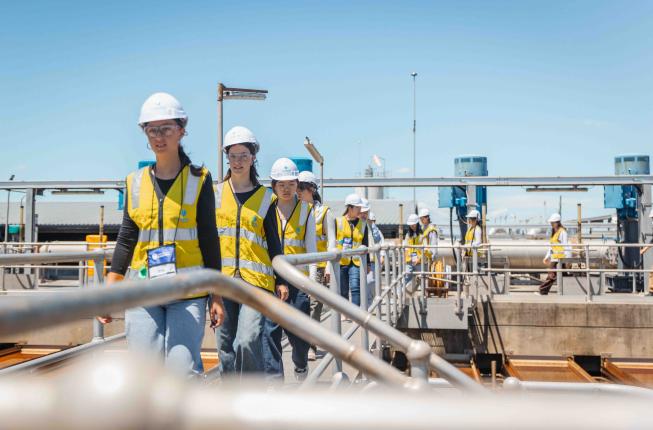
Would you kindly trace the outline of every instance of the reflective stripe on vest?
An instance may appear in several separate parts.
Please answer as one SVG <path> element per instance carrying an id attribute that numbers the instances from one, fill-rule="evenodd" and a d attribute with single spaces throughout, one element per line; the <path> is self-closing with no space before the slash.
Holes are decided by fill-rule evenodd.
<path id="1" fill-rule="evenodd" d="M 364 235 L 367 224 L 363 221 L 359 219 L 352 231 L 351 226 L 345 215 L 336 219 L 336 244 L 338 249 L 343 249 L 344 242 L 345 238 L 350 238 L 352 242 L 352 246 L 351 249 L 355 249 L 362 246 Z M 354 256 L 352 257 L 345 257 L 341 258 L 340 264 L 346 266 L 353 262 L 355 266 L 360 266 L 360 256 Z"/>
<path id="2" fill-rule="evenodd" d="M 478 226 L 474 226 L 476 227 L 472 229 L 468 229 L 465 236 L 465 245 L 469 245 L 470 247 L 473 245 L 476 229 L 480 229 L 480 227 Z M 474 255 L 472 249 L 468 249 L 466 250 L 465 251 L 465 255 L 470 256 Z M 480 250 L 476 254 L 480 256 L 485 253 Z"/>
<path id="3" fill-rule="evenodd" d="M 422 234 L 421 240 L 421 244 L 426 245 L 435 245 L 438 243 L 430 243 L 429 238 L 430 234 L 435 232 L 437 236 L 437 228 L 433 224 L 429 224 L 426 228 Z M 438 250 L 430 249 L 424 249 L 424 253 L 428 258 L 432 258 L 434 253 Z"/>
<path id="4" fill-rule="evenodd" d="M 197 236 L 197 202 L 201 188 L 208 173 L 208 169 L 202 169 L 199 177 L 191 173 L 189 165 L 185 165 L 177 176 L 164 198 L 160 201 L 156 194 L 154 183 L 155 179 L 150 167 L 146 167 L 130 174 L 127 178 L 128 214 L 139 229 L 138 238 L 130 264 L 130 268 L 139 272 L 147 266 L 147 251 L 161 245 L 159 218 L 160 211 L 163 230 L 163 244 L 176 244 L 176 263 L 178 271 L 190 267 L 203 267 L 204 264 Z"/>
<path id="5" fill-rule="evenodd" d="M 253 285 L 273 292 L 275 288 L 274 277 L 265 236 L 264 221 L 271 204 L 273 194 L 271 190 L 261 186 L 243 203 L 239 204 L 229 181 L 217 185 L 215 190 L 216 202 L 216 219 L 220 243 L 222 266 L 222 272 L 228 276 L 236 276 L 237 271 L 243 280 Z"/>
<path id="6" fill-rule="evenodd" d="M 172 242 L 178 240 L 198 240 L 197 228 L 187 228 L 185 229 L 179 228 L 177 229 L 164 229 L 163 234 L 164 242 Z M 158 247 L 159 233 L 159 229 L 144 229 L 139 231 L 138 236 L 138 242 L 157 242 Z"/>
<path id="7" fill-rule="evenodd" d="M 256 272 L 262 273 L 269 276 L 273 276 L 273 271 L 272 267 L 260 263 L 247 260 L 241 258 L 239 261 L 239 266 L 240 270 L 247 269 Z M 222 265 L 223 269 L 231 267 L 235 269 L 236 265 L 236 260 L 233 258 L 222 258 Z"/>

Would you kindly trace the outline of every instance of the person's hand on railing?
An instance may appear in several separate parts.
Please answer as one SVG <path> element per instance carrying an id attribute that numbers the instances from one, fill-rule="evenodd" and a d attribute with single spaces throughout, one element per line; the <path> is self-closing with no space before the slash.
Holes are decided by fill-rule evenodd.
<path id="1" fill-rule="evenodd" d="M 325 273 L 324 276 L 324 284 L 329 285 L 330 283 L 330 273 Z"/>
<path id="2" fill-rule="evenodd" d="M 114 283 L 124 280 L 124 276 L 113 272 L 109 272 L 105 280 L 105 285 L 108 286 Z M 106 324 L 112 322 L 112 318 L 109 314 L 104 316 L 99 316 L 95 318 L 101 323 Z"/>
<path id="3" fill-rule="evenodd" d="M 216 295 L 212 295 L 210 299 L 209 308 L 209 312 L 211 324 L 210 327 L 214 329 L 221 326 L 224 320 L 224 306 L 223 301 L 221 297 Z"/>
<path id="4" fill-rule="evenodd" d="M 283 301 L 287 301 L 287 300 L 289 296 L 289 290 L 287 285 L 281 284 L 275 286 L 275 292 L 278 298 L 279 298 Z"/>

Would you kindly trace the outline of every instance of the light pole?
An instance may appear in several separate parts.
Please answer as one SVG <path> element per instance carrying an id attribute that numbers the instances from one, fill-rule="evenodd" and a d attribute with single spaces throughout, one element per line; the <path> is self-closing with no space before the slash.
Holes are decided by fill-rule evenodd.
<path id="1" fill-rule="evenodd" d="M 417 72 L 412 72 L 411 75 L 413 79 L 413 141 L 413 178 L 416 179 L 416 80 Z M 415 209 L 415 213 L 417 211 L 416 192 L 416 188 L 413 186 L 413 205 Z"/>
<path id="2" fill-rule="evenodd" d="M 266 99 L 268 92 L 267 90 L 248 89 L 240 88 L 229 88 L 218 82 L 218 149 L 219 153 L 218 170 L 218 176 L 220 181 L 222 181 L 224 176 L 223 173 L 224 155 L 223 148 L 223 100 L 233 99 L 234 100 L 259 100 L 261 101 Z"/>
<path id="3" fill-rule="evenodd" d="M 309 136 L 305 137 L 304 145 L 316 163 L 320 164 L 320 185 L 322 200 L 325 201 L 324 178 L 324 158 L 310 140 Z"/>

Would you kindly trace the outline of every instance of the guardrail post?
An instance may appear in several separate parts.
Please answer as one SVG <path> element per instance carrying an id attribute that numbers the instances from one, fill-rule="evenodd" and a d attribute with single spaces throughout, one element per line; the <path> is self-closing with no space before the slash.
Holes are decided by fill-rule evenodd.
<path id="1" fill-rule="evenodd" d="M 493 292 L 494 278 L 492 271 L 492 245 L 488 243 L 487 248 L 487 266 L 488 266 L 486 274 L 488 276 L 488 280 L 485 282 L 488 286 L 488 293 L 487 293 L 490 298 L 493 296 Z"/>
<path id="2" fill-rule="evenodd" d="M 379 250 L 375 252 L 374 274 L 375 286 L 374 296 L 374 300 L 382 295 L 381 276 L 381 263 L 382 265 L 381 251 Z M 375 310 L 375 314 L 378 319 L 382 320 L 382 313 L 381 302 L 380 300 Z"/>
<path id="3" fill-rule="evenodd" d="M 420 264 L 420 270 L 422 274 L 420 276 L 421 295 L 420 302 L 420 314 L 424 315 L 427 313 L 426 310 L 426 276 L 424 272 L 426 272 L 425 267 L 426 252 L 426 248 L 422 247 L 422 256 Z"/>
<path id="4" fill-rule="evenodd" d="M 397 252 L 397 248 L 392 250 L 392 266 L 393 282 L 394 286 L 391 292 L 392 302 L 392 319 L 393 325 L 396 325 L 398 318 L 398 311 L 397 313 L 398 305 L 398 292 L 399 284 L 398 271 Z"/>
<path id="5" fill-rule="evenodd" d="M 400 283 L 401 287 L 399 291 L 399 298 L 398 319 L 403 312 L 405 304 L 405 296 L 407 288 L 406 275 L 407 270 L 406 266 L 405 257 L 404 258 L 406 249 L 402 246 L 399 252 L 399 263 L 400 279 Z"/>
<path id="6" fill-rule="evenodd" d="M 472 268 L 475 290 L 476 290 L 475 295 L 476 297 L 478 294 L 478 270 L 479 272 L 478 265 L 478 246 L 473 246 L 472 255 Z M 470 293 L 468 293 L 468 297 L 472 296 L 470 291 Z"/>
<path id="7" fill-rule="evenodd" d="M 411 364 L 411 377 L 428 382 L 429 374 L 429 359 L 431 352 L 429 345 L 423 341 L 414 340 L 410 345 L 406 353 L 406 356 Z"/>
<path id="8" fill-rule="evenodd" d="M 462 296 L 461 291 L 462 285 L 462 278 L 461 274 L 463 270 L 461 262 L 461 252 L 460 245 L 455 245 L 454 251 L 456 258 L 456 263 L 457 275 L 456 277 L 457 281 L 456 288 L 456 302 L 457 314 L 462 314 Z"/>
<path id="9" fill-rule="evenodd" d="M 560 296 L 564 295 L 563 276 L 564 272 L 562 270 L 563 268 L 563 264 L 561 261 L 554 270 L 556 270 L 557 275 L 556 282 L 557 280 L 558 293 Z"/>
<path id="10" fill-rule="evenodd" d="M 340 296 L 340 258 L 335 259 L 327 262 L 327 270 L 330 271 L 330 278 L 329 287 L 331 292 Z M 331 307 L 332 331 L 341 336 L 341 315 L 335 308 Z M 342 371 L 342 360 L 336 358 L 333 370 L 334 375 Z"/>
<path id="11" fill-rule="evenodd" d="M 384 263 L 384 267 L 385 271 L 384 275 L 385 279 L 385 284 L 386 288 L 390 289 L 391 287 L 390 259 L 391 253 L 390 248 L 386 251 L 386 255 Z M 392 292 L 390 291 L 385 295 L 386 305 L 386 323 L 392 326 L 391 305 Z"/>
<path id="12" fill-rule="evenodd" d="M 94 257 L 94 288 L 100 288 L 104 281 L 104 257 Z M 93 321 L 93 342 L 100 341 L 104 340 L 104 325 L 94 318 Z"/>
<path id="13" fill-rule="evenodd" d="M 369 309 L 368 298 L 367 273 L 367 268 L 368 254 L 364 253 L 360 257 L 360 307 L 367 313 Z M 365 351 L 369 351 L 369 331 L 365 327 L 361 334 L 361 345 Z"/>
<path id="14" fill-rule="evenodd" d="M 587 292 L 587 300 L 588 302 L 592 301 L 592 294 L 593 294 L 592 290 L 590 268 L 590 249 L 589 245 L 585 245 L 585 262 L 586 266 Z"/>

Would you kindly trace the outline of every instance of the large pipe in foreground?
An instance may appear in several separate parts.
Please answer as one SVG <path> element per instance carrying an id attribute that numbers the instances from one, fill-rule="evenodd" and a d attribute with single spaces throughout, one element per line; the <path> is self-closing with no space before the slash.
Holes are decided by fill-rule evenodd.
<path id="1" fill-rule="evenodd" d="M 72 430 L 145 428 L 149 429 L 294 430 L 372 429 L 377 430 L 430 430 L 435 428 L 469 430 L 577 429 L 610 430 L 617 428 L 648 429 L 653 428 L 653 416 L 650 412 L 650 399 L 621 393 L 617 396 L 594 396 L 579 391 L 562 395 L 539 395 L 532 393 L 501 393 L 491 396 L 457 395 L 453 392 L 410 392 L 378 388 L 365 392 L 353 389 L 330 392 L 316 389 L 299 393 L 292 390 L 261 390 L 260 384 L 250 385 L 245 382 L 226 382 L 217 389 L 174 378 L 154 365 L 136 360 L 126 361 L 114 357 L 110 360 L 96 360 L 61 378 L 3 378 L 0 382 L 0 414 L 3 418 L 3 427 L 15 429 L 47 428 Z"/>

